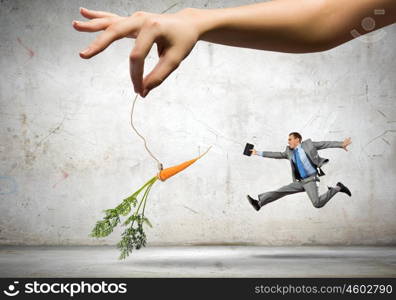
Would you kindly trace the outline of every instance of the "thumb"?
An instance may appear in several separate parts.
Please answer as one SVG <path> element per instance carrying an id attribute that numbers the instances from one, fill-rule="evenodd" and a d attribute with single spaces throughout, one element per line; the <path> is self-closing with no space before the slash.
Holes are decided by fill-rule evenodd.
<path id="1" fill-rule="evenodd" d="M 181 61 L 178 57 L 173 54 L 171 49 L 167 50 L 160 58 L 157 64 L 153 69 L 143 80 L 143 98 L 153 89 L 161 84 L 179 65 Z"/>

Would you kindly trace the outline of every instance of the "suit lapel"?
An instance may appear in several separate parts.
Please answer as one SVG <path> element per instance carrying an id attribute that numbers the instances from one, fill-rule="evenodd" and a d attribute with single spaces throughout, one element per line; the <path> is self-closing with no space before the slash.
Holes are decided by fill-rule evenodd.
<path id="1" fill-rule="evenodd" d="M 317 150 L 313 147 L 312 143 L 302 143 L 302 147 L 306 153 L 306 154 L 310 161 L 313 165 L 314 167 L 318 168 L 320 162 L 318 159 L 316 160 L 311 156 L 311 152 L 314 152 L 314 156 L 316 151 Z M 319 176 L 325 175 L 325 173 L 319 168 L 318 173 L 319 171 Z M 315 151 L 312 151 L 313 150 Z"/>
<path id="2" fill-rule="evenodd" d="M 311 153 L 310 149 L 311 150 L 309 146 L 306 142 L 302 142 L 301 145 L 301 146 L 305 152 L 307 156 L 308 156 L 311 161 L 313 161 L 312 156 L 311 158 Z"/>

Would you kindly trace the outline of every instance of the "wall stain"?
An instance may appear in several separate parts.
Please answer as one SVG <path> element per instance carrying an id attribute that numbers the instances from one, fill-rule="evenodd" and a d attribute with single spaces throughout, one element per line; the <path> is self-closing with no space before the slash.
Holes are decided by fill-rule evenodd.
<path id="1" fill-rule="evenodd" d="M 183 207 L 196 214 L 198 214 L 198 212 L 184 205 L 183 206 Z"/>
<path id="2" fill-rule="evenodd" d="M 379 110 L 376 111 L 381 114 L 383 117 L 387 118 L 387 116 L 385 115 L 386 114 Z"/>
<path id="3" fill-rule="evenodd" d="M 27 50 L 30 58 L 32 58 L 35 54 L 35 52 L 23 44 L 19 37 L 18 36 L 17 40 L 20 45 L 26 50 Z"/>
<path id="4" fill-rule="evenodd" d="M 375 137 L 370 140 L 364 145 L 366 146 L 370 144 L 376 140 L 383 137 L 385 135 L 390 132 L 392 133 L 396 132 L 396 130 L 385 130 L 384 132 L 379 135 Z"/>
<path id="5" fill-rule="evenodd" d="M 18 187 L 18 185 L 14 177 L 8 176 L 0 176 L 0 195 L 8 195 L 17 193 Z"/>
<path id="6" fill-rule="evenodd" d="M 33 143 L 28 136 L 28 119 L 26 113 L 21 113 L 20 118 L 21 124 L 22 146 L 24 153 L 24 161 L 26 165 L 32 165 L 36 159 L 36 153 L 39 147 L 43 145 L 44 142 L 50 138 L 50 136 L 54 134 L 61 129 L 66 118 L 65 115 L 62 120 L 54 129 L 50 130 L 48 134 L 35 143 L 32 151 Z M 44 144 L 43 153 L 46 154 L 48 149 L 48 145 Z M 14 139 L 19 136 L 13 135 Z M 39 137 L 36 133 L 35 138 Z"/>
<path id="7" fill-rule="evenodd" d="M 62 170 L 62 179 L 55 183 L 55 184 L 51 187 L 54 188 L 62 181 L 69 177 L 69 175 L 66 171 Z"/>
<path id="8" fill-rule="evenodd" d="M 180 3 L 178 2 L 177 2 L 173 4 L 161 12 L 161 14 L 165 13 Z"/>
<path id="9" fill-rule="evenodd" d="M 384 138 L 381 139 L 388 145 L 391 146 L 391 143 Z"/>

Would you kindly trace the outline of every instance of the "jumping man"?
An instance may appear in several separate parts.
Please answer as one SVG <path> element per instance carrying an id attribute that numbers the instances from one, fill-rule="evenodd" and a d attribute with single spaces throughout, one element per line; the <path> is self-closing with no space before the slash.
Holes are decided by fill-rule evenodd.
<path id="1" fill-rule="evenodd" d="M 321 180 L 317 177 L 325 174 L 320 168 L 330 160 L 320 157 L 317 150 L 329 148 L 342 148 L 347 151 L 347 146 L 351 144 L 351 139 L 347 138 L 342 141 L 325 141 L 315 142 L 310 139 L 302 141 L 302 136 L 297 132 L 293 132 L 289 134 L 288 143 L 284 152 L 257 151 L 251 148 L 252 154 L 270 158 L 281 159 L 288 159 L 291 165 L 293 182 L 274 191 L 266 192 L 258 195 L 258 201 L 247 195 L 248 202 L 258 211 L 263 206 L 278 199 L 287 195 L 306 191 L 314 207 L 319 208 L 323 207 L 337 192 L 342 192 L 351 197 L 351 191 L 339 181 L 335 187 L 329 187 L 327 192 L 319 196 L 317 182 Z"/>

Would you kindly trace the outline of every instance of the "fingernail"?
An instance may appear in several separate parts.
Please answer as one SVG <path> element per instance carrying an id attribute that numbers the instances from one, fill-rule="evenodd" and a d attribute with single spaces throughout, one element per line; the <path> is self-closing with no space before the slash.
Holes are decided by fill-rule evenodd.
<path id="1" fill-rule="evenodd" d="M 88 48 L 84 50 L 80 52 L 80 53 L 84 55 L 88 54 L 88 53 L 90 50 L 90 48 Z"/>
<path id="2" fill-rule="evenodd" d="M 77 21 L 73 20 L 72 25 L 78 25 L 80 23 Z"/>
<path id="3" fill-rule="evenodd" d="M 85 10 L 85 8 L 83 7 L 78 8 L 81 10 L 79 11 Z"/>

